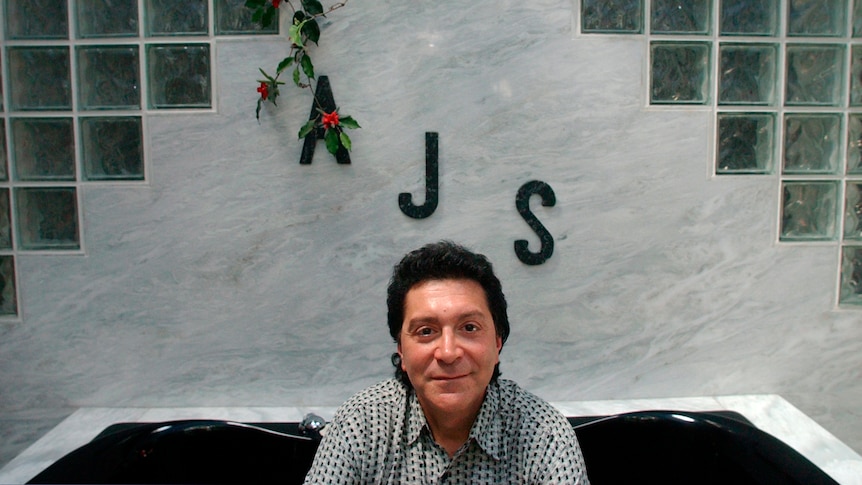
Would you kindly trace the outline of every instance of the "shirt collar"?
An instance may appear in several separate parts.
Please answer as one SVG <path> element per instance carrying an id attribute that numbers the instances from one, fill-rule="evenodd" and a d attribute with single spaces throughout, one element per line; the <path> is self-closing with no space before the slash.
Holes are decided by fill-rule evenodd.
<path id="1" fill-rule="evenodd" d="M 470 431 L 468 441 L 475 441 L 482 450 L 497 461 L 504 458 L 501 444 L 502 424 L 499 414 L 500 404 L 500 391 L 498 382 L 494 382 L 489 385 L 479 413 Z M 408 413 L 406 438 L 409 445 L 413 445 L 423 433 L 431 434 L 426 418 L 414 390 L 409 390 L 407 408 Z"/>
<path id="2" fill-rule="evenodd" d="M 501 399 L 499 385 L 497 382 L 493 382 L 487 387 L 486 395 L 479 413 L 470 431 L 469 439 L 474 441 L 490 456 L 496 460 L 504 459 L 503 450 L 501 445 L 502 423 L 499 412 Z"/>
<path id="3" fill-rule="evenodd" d="M 407 443 L 412 446 L 417 441 L 424 430 L 430 434 L 430 430 L 428 427 L 427 421 L 420 405 L 414 389 L 409 389 L 407 403 L 407 428 L 406 433 Z"/>

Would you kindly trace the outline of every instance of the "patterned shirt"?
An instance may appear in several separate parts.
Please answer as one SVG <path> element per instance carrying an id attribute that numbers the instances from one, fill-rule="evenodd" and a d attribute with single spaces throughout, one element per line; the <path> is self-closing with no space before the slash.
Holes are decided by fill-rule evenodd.
<path id="1" fill-rule="evenodd" d="M 306 484 L 426 484 L 437 483 L 466 484 L 489 483 L 524 484 L 588 484 L 583 457 L 573 428 L 562 414 L 549 404 L 510 381 L 503 380 L 490 384 L 480 411 L 470 431 L 468 441 L 450 458 L 445 450 L 435 442 L 414 391 L 393 378 L 357 393 L 341 407 L 324 430 L 325 434 L 306 479 Z"/>

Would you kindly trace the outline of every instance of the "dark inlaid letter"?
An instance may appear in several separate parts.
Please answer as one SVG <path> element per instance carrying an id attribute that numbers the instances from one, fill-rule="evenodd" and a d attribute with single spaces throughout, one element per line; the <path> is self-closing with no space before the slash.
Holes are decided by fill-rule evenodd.
<path id="1" fill-rule="evenodd" d="M 315 100 L 312 105 L 308 120 L 316 119 L 322 116 L 318 110 L 319 109 L 329 113 L 337 109 L 333 94 L 327 76 L 320 76 L 317 85 L 315 93 Z M 317 143 L 318 139 L 323 139 L 325 131 L 322 126 L 319 126 L 306 135 L 301 153 L 300 164 L 311 164 Z M 340 145 L 335 154 L 336 159 L 339 164 L 351 164 L 348 150 Z"/>
<path id="2" fill-rule="evenodd" d="M 514 244 L 515 254 L 525 265 L 539 265 L 545 262 L 553 255 L 554 241 L 552 236 L 532 212 L 529 206 L 531 196 L 537 194 L 541 196 L 543 206 L 552 207 L 556 204 L 555 194 L 550 186 L 544 182 L 538 181 L 530 181 L 521 186 L 516 197 L 516 206 L 518 211 L 534 232 L 540 237 L 541 247 L 539 253 L 533 253 L 528 250 L 528 240 L 516 240 Z"/>
<path id="3" fill-rule="evenodd" d="M 399 207 L 404 214 L 412 218 L 421 219 L 429 217 L 437 208 L 439 197 L 438 154 L 438 133 L 434 132 L 426 132 L 425 137 L 425 152 L 426 174 L 425 179 L 426 191 L 424 204 L 420 206 L 415 205 L 412 201 L 412 194 L 408 193 L 399 193 Z"/>

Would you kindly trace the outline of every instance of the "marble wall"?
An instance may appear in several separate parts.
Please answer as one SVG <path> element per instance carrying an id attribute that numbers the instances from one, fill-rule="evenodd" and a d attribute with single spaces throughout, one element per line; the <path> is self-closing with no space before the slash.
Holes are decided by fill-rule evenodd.
<path id="1" fill-rule="evenodd" d="M 312 165 L 298 164 L 301 144 L 296 135 L 312 105 L 308 93 L 286 86 L 277 108 L 267 105 L 255 121 L 257 67 L 272 70 L 290 47 L 285 37 L 234 37 L 215 40 L 215 112 L 150 113 L 145 125 L 146 184 L 104 184 L 80 186 L 83 254 L 17 254 L 21 320 L 0 323 L 0 432 L 19 448 L 75 408 L 90 406 L 331 406 L 390 374 L 392 345 L 385 326 L 385 289 L 391 266 L 408 250 L 441 238 L 454 239 L 490 256 L 509 296 L 512 335 L 501 356 L 503 374 L 551 401 L 779 393 L 856 450 L 862 450 L 862 310 L 835 306 L 839 249 L 835 244 L 794 245 L 776 242 L 780 191 L 777 175 L 714 177 L 711 162 L 715 114 L 709 108 L 659 109 L 647 106 L 646 40 L 641 36 L 579 35 L 573 25 L 575 1 L 557 0 L 447 2 L 379 0 L 352 3 L 328 16 L 314 59 L 317 73 L 328 75 L 338 106 L 363 126 L 353 136 L 352 165 L 338 165 L 320 143 Z M 518 188 L 532 179 L 547 182 L 556 193 L 556 206 L 543 208 L 534 196 L 531 208 L 555 239 L 555 254 L 543 265 L 527 266 L 516 258 L 512 242 L 525 238 L 538 251 L 539 240 L 514 208 Z M 400 191 L 424 197 L 425 132 L 439 132 L 440 200 L 434 215 L 422 220 L 407 218 L 397 207 Z"/>

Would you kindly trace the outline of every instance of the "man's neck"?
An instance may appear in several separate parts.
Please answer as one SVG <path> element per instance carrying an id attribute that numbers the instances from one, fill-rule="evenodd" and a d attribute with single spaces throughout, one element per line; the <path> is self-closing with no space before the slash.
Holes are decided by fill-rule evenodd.
<path id="1" fill-rule="evenodd" d="M 471 429 L 477 418 L 485 398 L 477 403 L 472 403 L 457 411 L 444 411 L 422 403 L 420 398 L 420 404 L 435 442 L 445 449 L 450 457 L 454 456 L 455 452 L 468 440 Z"/>
<path id="2" fill-rule="evenodd" d="M 456 451 L 467 441 L 471 429 L 476 417 L 474 414 L 470 419 L 444 419 L 442 423 L 432 417 L 425 415 L 432 433 L 433 438 L 439 445 L 445 449 L 450 457 L 453 457 Z"/>

